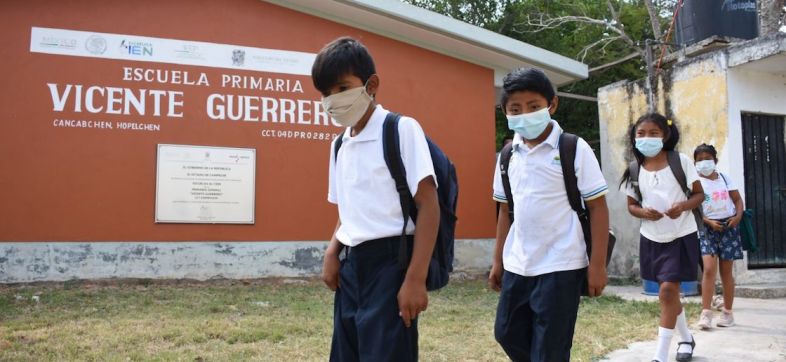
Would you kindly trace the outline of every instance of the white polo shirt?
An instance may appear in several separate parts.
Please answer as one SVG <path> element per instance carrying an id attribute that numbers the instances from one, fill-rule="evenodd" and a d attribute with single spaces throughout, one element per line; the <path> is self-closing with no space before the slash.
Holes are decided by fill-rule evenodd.
<path id="1" fill-rule="evenodd" d="M 389 112 L 380 105 L 377 105 L 366 126 L 358 135 L 351 137 L 349 127 L 342 136 L 343 142 L 338 154 L 338 163 L 334 158 L 334 139 L 330 151 L 328 201 L 338 205 L 339 217 L 341 224 L 336 234 L 338 240 L 346 246 L 356 246 L 366 241 L 400 235 L 404 221 L 398 194 L 394 181 L 384 160 L 382 130 L 385 118 Z M 417 194 L 419 182 L 430 176 L 436 181 L 432 160 L 424 132 L 415 119 L 402 116 L 398 123 L 400 150 L 408 185 L 413 196 Z M 415 226 L 410 218 L 407 228 L 407 235 L 414 234 Z"/>
<path id="2" fill-rule="evenodd" d="M 639 200 L 631 184 L 627 182 L 626 189 L 627 195 L 640 202 L 643 208 L 652 208 L 662 213 L 666 212 L 676 203 L 689 200 L 670 167 L 666 167 L 656 171 L 649 171 L 640 166 L 639 179 L 639 186 L 643 200 Z M 641 219 L 640 234 L 651 241 L 661 243 L 667 243 L 696 232 L 698 230 L 695 218 L 692 212 L 684 212 L 676 219 L 665 216 L 656 221 Z M 681 166 L 685 174 L 688 185 L 692 185 L 700 179 L 693 162 L 687 155 L 680 153 Z"/>
<path id="3" fill-rule="evenodd" d="M 553 272 L 579 269 L 588 266 L 585 243 L 579 219 L 569 203 L 559 156 L 558 143 L 562 130 L 556 121 L 552 121 L 553 130 L 544 142 L 530 149 L 519 134 L 514 135 L 513 150 L 508 172 L 514 204 L 514 221 L 507 236 L 503 251 L 504 270 L 523 276 L 535 276 Z M 578 188 L 584 200 L 588 201 L 601 197 L 609 191 L 592 148 L 582 139 L 578 140 L 575 163 Z M 502 181 L 498 159 L 494 176 L 493 191 L 494 200 L 507 203 Z"/>

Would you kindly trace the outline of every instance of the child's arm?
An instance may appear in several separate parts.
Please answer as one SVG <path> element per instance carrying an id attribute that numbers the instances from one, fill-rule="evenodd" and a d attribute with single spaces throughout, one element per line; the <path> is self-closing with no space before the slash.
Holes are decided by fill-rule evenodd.
<path id="1" fill-rule="evenodd" d="M 663 214 L 654 209 L 650 208 L 643 208 L 637 200 L 630 196 L 628 196 L 628 209 L 630 214 L 635 217 L 643 219 L 652 221 L 656 221 L 662 218 Z"/>
<path id="2" fill-rule="evenodd" d="M 511 226 L 511 221 L 509 215 L 509 205 L 505 202 L 500 202 L 499 212 L 497 220 L 496 235 L 496 240 L 492 263 L 492 268 L 489 275 L 488 285 L 492 289 L 499 292 L 501 288 L 502 275 L 504 269 L 502 257 L 505 242 Z"/>
<path id="3" fill-rule="evenodd" d="M 339 254 L 342 250 L 342 246 L 340 242 L 336 237 L 336 233 L 342 223 L 339 219 L 331 239 L 325 253 L 325 256 L 323 261 L 322 280 L 331 290 L 335 291 L 339 285 L 339 271 L 340 267 Z"/>
<path id="4" fill-rule="evenodd" d="M 684 212 L 690 211 L 700 206 L 704 200 L 704 194 L 701 182 L 697 180 L 698 181 L 693 182 L 692 189 L 692 193 L 689 199 L 685 201 L 674 204 L 666 213 L 671 219 L 677 219 Z"/>
<path id="5" fill-rule="evenodd" d="M 592 250 L 591 257 L 588 269 L 588 293 L 590 297 L 600 296 L 608 281 L 606 266 L 606 261 L 607 255 L 606 251 L 608 247 L 609 213 L 605 197 L 604 195 L 595 199 L 586 202 L 590 217 L 591 222 Z"/>
<path id="6" fill-rule="evenodd" d="M 418 182 L 418 188 L 414 199 L 418 212 L 417 223 L 415 228 L 413 254 L 403 283 L 398 294 L 398 302 L 400 314 L 406 326 L 410 327 L 411 321 L 417 317 L 419 313 L 426 310 L 428 305 L 428 297 L 426 287 L 426 281 L 429 265 L 436 241 L 438 226 L 440 219 L 439 206 L 434 179 L 430 176 Z"/>
<path id="7" fill-rule="evenodd" d="M 729 193 L 735 205 L 736 215 L 730 218 L 728 226 L 733 227 L 737 226 L 740 222 L 742 218 L 744 210 L 744 205 L 740 193 L 736 190 L 731 190 Z"/>

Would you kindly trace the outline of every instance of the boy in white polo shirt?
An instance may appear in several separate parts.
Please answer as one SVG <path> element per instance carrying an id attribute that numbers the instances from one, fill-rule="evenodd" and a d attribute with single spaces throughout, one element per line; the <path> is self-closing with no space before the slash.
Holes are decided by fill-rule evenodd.
<path id="1" fill-rule="evenodd" d="M 406 270 L 399 262 L 399 249 L 402 245 L 403 212 L 396 186 L 384 159 L 382 139 L 383 124 L 389 112 L 374 102 L 380 83 L 371 55 L 359 41 L 344 37 L 330 43 L 318 53 L 312 68 L 312 81 L 323 96 L 323 103 L 334 122 L 348 128 L 341 137 L 341 146 L 335 154 L 336 138 L 330 152 L 328 201 L 338 205 L 339 220 L 324 258 L 323 279 L 329 288 L 335 291 L 334 328 L 330 361 L 416 361 L 418 357 L 417 316 L 428 307 L 426 284 L 428 266 L 435 243 L 439 221 L 439 206 L 436 191 L 436 179 L 426 138 L 419 124 L 413 118 L 403 117 L 398 121 L 400 149 L 408 186 L 417 207 L 417 226 L 412 219 L 408 221 L 406 231 L 411 256 Z M 341 262 L 340 254 L 347 256 Z"/>
<path id="2" fill-rule="evenodd" d="M 499 162 L 494 177 L 493 198 L 500 203 L 495 250 L 489 284 L 492 289 L 501 291 L 495 325 L 495 337 L 512 361 L 569 361 L 574 329 L 582 287 L 588 282 L 589 296 L 600 296 L 607 281 L 605 252 L 592 252 L 592 260 L 588 260 L 582 225 L 569 202 L 559 155 L 559 142 L 562 129 L 551 117 L 557 109 L 558 101 L 551 83 L 541 70 L 523 67 L 507 75 L 504 80 L 501 104 L 507 116 L 510 128 L 516 132 L 507 174 L 513 199 L 513 223 L 510 219 Z M 606 250 L 608 239 L 608 211 L 605 199 L 607 187 L 596 158 L 590 147 L 582 138 L 578 140 L 574 165 L 578 188 L 591 218 L 592 250 Z"/>

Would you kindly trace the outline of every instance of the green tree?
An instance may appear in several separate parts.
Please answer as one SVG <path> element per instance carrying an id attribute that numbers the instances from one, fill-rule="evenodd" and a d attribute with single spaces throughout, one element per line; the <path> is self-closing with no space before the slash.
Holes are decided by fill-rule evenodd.
<path id="1" fill-rule="evenodd" d="M 638 79 L 647 76 L 644 60 L 644 39 L 660 39 L 664 34 L 660 24 L 669 24 L 671 11 L 676 0 L 496 0 L 405 0 L 410 3 L 548 50 L 587 63 L 591 70 L 590 78 L 560 87 L 559 91 L 595 97 L 600 87 L 625 79 Z M 583 137 L 598 151 L 599 139 L 597 103 L 561 97 L 559 110 L 555 116 L 564 128 Z M 504 136 L 509 132 L 504 113 L 497 109 L 497 141 L 499 147 Z M 591 69 L 628 57 L 628 60 L 595 71 Z"/>

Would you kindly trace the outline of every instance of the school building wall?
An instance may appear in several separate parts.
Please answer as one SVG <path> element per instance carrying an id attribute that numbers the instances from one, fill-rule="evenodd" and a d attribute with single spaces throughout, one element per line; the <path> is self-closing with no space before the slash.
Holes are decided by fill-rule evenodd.
<path id="1" fill-rule="evenodd" d="M 0 4 L 0 63 L 5 70 L 0 90 L 0 200 L 0 282 L 122 277 L 157 278 L 193 278 L 315 275 L 321 268 L 322 253 L 337 221 L 337 209 L 326 201 L 330 138 L 341 132 L 319 108 L 320 95 L 314 90 L 309 75 L 290 71 L 286 63 L 277 71 L 276 59 L 253 55 L 266 49 L 297 52 L 301 60 L 313 57 L 328 41 L 347 35 L 360 39 L 373 54 L 382 83 L 377 98 L 384 107 L 416 118 L 426 132 L 456 164 L 460 186 L 457 263 L 458 269 L 481 269 L 488 266 L 495 221 L 490 189 L 494 147 L 494 71 L 392 39 L 257 0 L 197 1 L 190 0 L 115 2 L 95 0 L 13 0 Z M 253 225 L 155 223 L 157 148 L 159 144 L 229 147 L 256 150 Z M 215 119 L 216 108 L 208 100 L 214 94 L 286 99 L 311 111 L 280 122 Z M 108 104 L 104 95 L 120 87 L 119 93 L 161 90 L 168 96 L 176 92 L 174 105 L 162 99 L 161 114 L 155 116 L 151 97 L 143 115 L 131 108 L 127 114 L 107 113 L 124 103 Z M 33 28 L 59 29 L 118 35 L 127 43 L 81 44 L 65 35 L 32 40 Z M 171 49 L 156 42 L 163 39 L 175 45 L 183 59 L 211 59 L 215 43 L 228 49 L 215 64 L 194 65 L 148 61 Z M 163 83 L 134 80 L 136 69 L 169 71 L 169 80 Z M 93 85 L 103 90 L 93 90 L 93 106 L 104 110 L 93 113 L 87 107 L 87 89 Z M 42 47 L 58 52 L 81 52 L 79 57 L 31 50 Z M 265 85 L 271 80 L 273 88 L 255 87 L 250 79 Z M 233 48 L 244 50 L 244 60 L 234 56 Z M 269 67 L 268 71 L 249 70 L 259 64 Z M 185 78 L 186 71 L 192 84 L 172 77 Z M 202 48 L 187 42 L 205 42 Z M 203 75 L 209 84 L 198 81 Z"/>
<path id="2" fill-rule="evenodd" d="M 679 61 L 661 72 L 655 79 L 653 87 L 656 110 L 677 122 L 681 139 L 677 150 L 692 157 L 694 148 L 702 143 L 713 144 L 718 151 L 718 170 L 732 177 L 745 201 L 745 186 L 741 116 L 742 112 L 786 114 L 786 74 L 745 64 L 759 58 L 754 54 L 772 43 L 783 43 L 782 37 L 761 41 L 762 45 L 738 46 Z M 622 175 L 633 157 L 628 137 L 628 129 L 639 117 L 647 112 L 647 94 L 644 80 L 618 82 L 599 89 L 598 95 L 603 173 L 610 186 L 608 197 L 611 225 L 618 239 L 609 270 L 610 275 L 639 278 L 639 262 L 638 257 L 640 220 L 631 216 L 627 209 L 627 196 L 618 186 Z M 784 270 L 749 270 L 744 261 L 735 265 L 735 272 L 738 283 L 754 282 L 759 283 L 771 280 L 786 280 Z"/>

